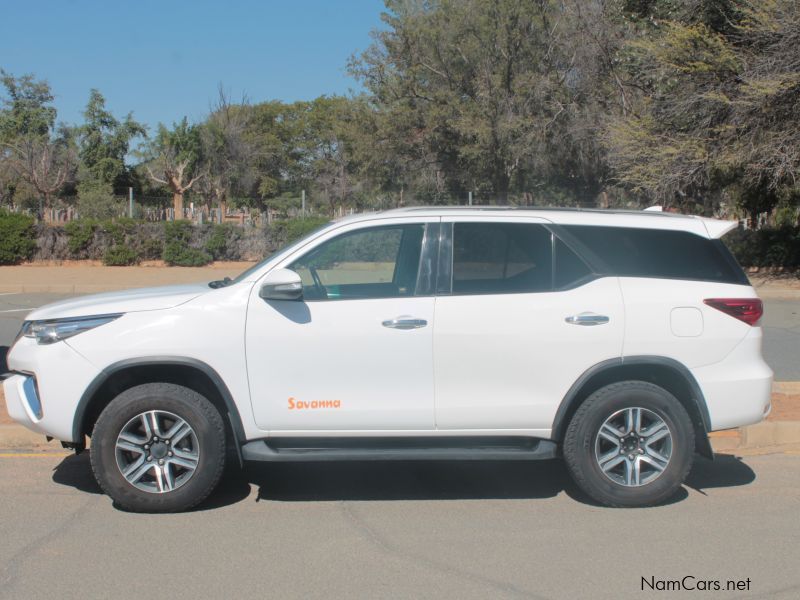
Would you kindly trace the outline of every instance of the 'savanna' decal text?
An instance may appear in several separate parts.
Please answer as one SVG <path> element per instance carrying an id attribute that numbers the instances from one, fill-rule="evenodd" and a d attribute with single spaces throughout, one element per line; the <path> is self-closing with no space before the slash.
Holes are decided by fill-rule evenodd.
<path id="1" fill-rule="evenodd" d="M 334 409 L 339 409 L 341 406 L 341 400 L 312 400 L 310 401 L 296 400 L 293 396 L 288 399 L 288 410 L 303 410 Z"/>

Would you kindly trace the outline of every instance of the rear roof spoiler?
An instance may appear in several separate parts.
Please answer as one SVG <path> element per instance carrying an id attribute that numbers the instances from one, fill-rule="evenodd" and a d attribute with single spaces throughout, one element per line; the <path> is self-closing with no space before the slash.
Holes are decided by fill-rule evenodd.
<path id="1" fill-rule="evenodd" d="M 740 222 L 736 221 L 722 220 L 703 217 L 696 217 L 701 221 L 702 221 L 711 239 L 719 239 L 727 233 L 737 228 Z"/>

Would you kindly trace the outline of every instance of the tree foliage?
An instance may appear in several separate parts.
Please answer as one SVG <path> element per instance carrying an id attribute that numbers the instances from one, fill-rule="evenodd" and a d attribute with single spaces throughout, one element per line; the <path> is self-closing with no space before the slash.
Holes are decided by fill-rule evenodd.
<path id="1" fill-rule="evenodd" d="M 110 184 L 118 189 L 125 187 L 128 170 L 125 162 L 133 140 L 146 135 L 146 127 L 135 121 L 131 112 L 121 122 L 106 108 L 105 99 L 98 90 L 92 89 L 84 113 L 84 123 L 77 128 L 80 163 L 82 180 L 90 179 L 101 184 Z"/>
<path id="2" fill-rule="evenodd" d="M 13 203 L 24 197 L 40 199 L 47 205 L 78 190 L 79 205 L 106 205 L 129 184 L 155 195 L 171 194 L 176 214 L 181 216 L 185 196 L 203 207 L 247 206 L 284 217 L 299 210 L 301 190 L 314 212 L 336 215 L 347 209 L 377 209 L 408 204 L 463 203 L 471 192 L 479 203 L 637 207 L 657 203 L 688 212 L 756 217 L 772 211 L 795 223 L 800 189 L 800 2 L 785 0 L 387 0 L 383 27 L 373 33 L 373 43 L 350 60 L 349 71 L 363 86 L 364 93 L 294 102 L 231 100 L 221 87 L 209 114 L 195 123 L 185 119 L 158 129 L 137 154 L 131 151 L 147 132 L 133 117 L 115 118 L 98 91 L 92 90 L 82 124 L 72 127 L 58 126 L 50 86 L 30 75 L 15 77 L 2 72 L 4 93 L 0 107 L 0 202 Z"/>
<path id="3" fill-rule="evenodd" d="M 0 197 L 10 204 L 17 195 L 37 196 L 45 207 L 49 207 L 56 193 L 74 177 L 75 158 L 74 145 L 70 129 L 63 127 L 55 128 L 56 110 L 51 104 L 54 99 L 48 83 L 27 74 L 19 78 L 0 70 L 0 79 L 5 90 L 0 109 Z"/>

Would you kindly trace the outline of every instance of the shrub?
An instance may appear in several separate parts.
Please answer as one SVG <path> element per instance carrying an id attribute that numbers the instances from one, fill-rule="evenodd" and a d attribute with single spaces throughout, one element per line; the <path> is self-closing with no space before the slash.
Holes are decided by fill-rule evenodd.
<path id="1" fill-rule="evenodd" d="M 758 267 L 781 268 L 789 270 L 800 269 L 800 226 L 783 226 L 778 228 L 768 228 L 757 230 L 746 230 L 740 229 L 726 236 L 724 240 L 742 266 L 747 267 Z"/>
<path id="2" fill-rule="evenodd" d="M 214 260 L 227 260 L 238 259 L 240 256 L 237 245 L 242 236 L 241 228 L 229 223 L 212 225 L 211 233 L 205 244 L 205 250 L 212 256 Z"/>
<path id="3" fill-rule="evenodd" d="M 34 229 L 34 219 L 25 215 L 0 211 L 0 264 L 16 264 L 32 257 L 37 247 Z"/>
<path id="4" fill-rule="evenodd" d="M 154 258 L 160 258 L 162 252 L 160 240 L 149 237 L 148 224 L 130 218 L 121 218 L 114 220 L 80 219 L 67 223 L 64 228 L 67 238 L 67 245 L 71 258 L 101 258 L 106 265 L 126 265 L 139 263 L 143 255 L 148 256 L 154 254 Z M 153 244 L 158 246 L 154 253 L 152 248 Z"/>
<path id="5" fill-rule="evenodd" d="M 114 245 L 107 249 L 103 257 L 103 264 L 109 266 L 126 266 L 138 264 L 140 258 L 137 252 L 131 247 L 123 245 Z"/>
<path id="6" fill-rule="evenodd" d="M 94 219 L 79 219 L 67 222 L 64 228 L 67 235 L 67 244 L 70 254 L 77 258 L 82 258 L 93 241 L 98 222 Z"/>
<path id="7" fill-rule="evenodd" d="M 314 216 L 315 217 L 297 218 L 280 221 L 276 221 L 274 225 L 278 232 L 284 239 L 285 243 L 290 243 L 300 238 L 325 225 L 330 221 L 327 218 Z"/>
<path id="8" fill-rule="evenodd" d="M 201 249 L 191 245 L 192 238 L 194 233 L 193 226 L 190 222 L 182 221 L 164 223 L 165 235 L 165 243 L 162 257 L 166 264 L 173 266 L 202 266 L 210 263 L 212 259 L 211 255 Z"/>
<path id="9" fill-rule="evenodd" d="M 164 250 L 164 245 L 163 240 L 152 237 L 148 237 L 142 240 L 141 249 L 141 258 L 146 259 L 153 260 L 162 258 Z"/>
<path id="10" fill-rule="evenodd" d="M 78 185 L 78 199 L 77 206 L 80 216 L 84 218 L 95 219 L 110 219 L 119 215 L 124 209 L 124 203 L 120 201 L 113 196 L 113 189 L 111 185 L 93 182 L 85 182 Z"/>

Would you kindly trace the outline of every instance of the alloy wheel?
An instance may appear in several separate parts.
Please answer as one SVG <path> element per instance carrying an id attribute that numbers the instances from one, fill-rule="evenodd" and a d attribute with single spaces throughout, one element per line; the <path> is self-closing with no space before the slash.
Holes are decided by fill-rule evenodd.
<path id="1" fill-rule="evenodd" d="M 637 487 L 649 484 L 660 476 L 670 463 L 673 449 L 673 437 L 669 427 L 665 420 L 653 411 L 639 407 L 631 407 L 617 411 L 607 418 L 600 427 L 595 439 L 595 459 L 600 469 L 607 478 L 616 483 L 628 487 Z"/>
<path id="2" fill-rule="evenodd" d="M 123 477 L 133 486 L 143 491 L 153 493 L 164 493 L 173 491 L 184 485 L 196 471 L 200 456 L 200 449 L 197 435 L 189 424 L 182 418 L 170 412 L 158 410 L 151 410 L 137 415 L 128 421 L 118 435 L 115 446 L 116 462 Z"/>

